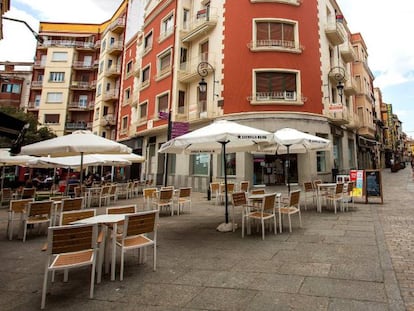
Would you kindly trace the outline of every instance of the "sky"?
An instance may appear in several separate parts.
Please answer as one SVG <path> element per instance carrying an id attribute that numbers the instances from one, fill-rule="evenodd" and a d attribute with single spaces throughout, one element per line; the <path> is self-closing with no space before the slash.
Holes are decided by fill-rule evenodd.
<path id="1" fill-rule="evenodd" d="M 336 0 L 339 5 L 351 31 L 355 33 L 361 33 L 367 45 L 368 51 L 368 64 L 375 77 L 374 86 L 381 89 L 383 101 L 393 105 L 393 111 L 403 123 L 403 131 L 414 138 L 414 42 L 409 34 L 414 28 L 414 0 L 395 0 L 391 2 L 387 0 Z M 24 20 L 37 32 L 39 21 L 100 23 L 110 18 L 122 0 L 73 0 L 69 1 L 45 0 L 11 0 L 11 10 L 4 16 Z M 3 23 L 4 39 L 0 41 L 0 61 L 33 61 L 36 43 L 33 36 L 23 24 L 4 20 Z"/>

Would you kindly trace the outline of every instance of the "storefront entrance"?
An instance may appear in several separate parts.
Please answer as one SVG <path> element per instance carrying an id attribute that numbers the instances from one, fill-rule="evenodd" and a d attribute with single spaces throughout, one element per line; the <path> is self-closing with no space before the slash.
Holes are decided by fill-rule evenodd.
<path id="1" fill-rule="evenodd" d="M 254 155 L 254 184 L 279 185 L 287 185 L 287 172 L 288 168 L 287 155 Z M 289 154 L 290 164 L 290 169 L 289 180 L 291 184 L 298 183 L 297 158 L 297 154 Z"/>

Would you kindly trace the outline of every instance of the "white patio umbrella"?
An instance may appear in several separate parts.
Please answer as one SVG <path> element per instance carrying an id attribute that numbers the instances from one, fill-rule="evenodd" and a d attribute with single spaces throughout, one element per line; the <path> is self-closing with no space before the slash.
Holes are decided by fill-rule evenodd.
<path id="1" fill-rule="evenodd" d="M 328 150 L 331 146 L 330 140 L 326 139 L 313 135 L 291 128 L 283 128 L 276 131 L 273 136 L 272 143 L 264 148 L 263 151 L 267 152 L 272 151 L 276 154 L 288 154 L 288 171 L 287 176 L 288 190 L 290 194 L 290 188 L 289 171 L 290 167 L 289 154 L 292 153 L 305 153 L 311 150 L 317 151 L 320 150 Z"/>
<path id="2" fill-rule="evenodd" d="M 185 153 L 189 154 L 202 153 L 222 153 L 223 166 L 226 168 L 226 152 L 251 151 L 260 149 L 259 146 L 270 141 L 272 134 L 266 131 L 243 125 L 231 121 L 223 120 L 219 120 L 208 125 L 173 139 L 163 144 L 158 152 L 163 153 Z M 224 168 L 225 196 L 225 223 L 216 228 L 220 231 L 229 231 L 233 229 L 231 222 L 229 225 L 228 214 L 227 179 L 227 172 Z"/>
<path id="3" fill-rule="evenodd" d="M 5 172 L 5 167 L 8 166 L 20 165 L 24 166 L 27 162 L 29 160 L 35 158 L 27 155 L 23 155 L 11 156 L 9 150 L 11 149 L 7 148 L 1 148 L 0 151 L 0 164 L 2 167 L 1 189 L 3 189 L 4 184 Z"/>
<path id="4" fill-rule="evenodd" d="M 121 157 L 118 158 L 114 157 L 110 159 L 98 154 L 88 154 L 83 156 L 82 160 L 80 155 L 75 156 L 59 157 L 36 157 L 26 162 L 29 167 L 55 168 L 61 167 L 70 168 L 76 168 L 81 166 L 81 160 L 83 165 L 90 166 L 98 165 L 119 166 L 124 166 L 131 165 L 131 162 Z"/>
<path id="5" fill-rule="evenodd" d="M 128 154 L 132 152 L 132 149 L 123 144 L 95 135 L 91 131 L 82 130 L 76 131 L 71 134 L 54 138 L 29 145 L 23 146 L 20 155 L 52 156 L 53 157 L 79 155 L 81 156 L 80 169 L 83 170 L 83 155 L 86 154 L 105 153 L 110 154 Z M 82 182 L 82 173 L 80 181 Z"/>

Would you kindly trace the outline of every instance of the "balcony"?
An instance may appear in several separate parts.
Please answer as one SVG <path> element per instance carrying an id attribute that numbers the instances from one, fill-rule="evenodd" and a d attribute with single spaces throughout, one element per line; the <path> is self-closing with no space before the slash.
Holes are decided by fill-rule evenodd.
<path id="1" fill-rule="evenodd" d="M 43 84 L 43 81 L 32 81 L 31 84 L 31 88 L 34 89 L 41 89 Z"/>
<path id="2" fill-rule="evenodd" d="M 75 48 L 78 50 L 88 50 L 95 49 L 95 44 L 94 42 L 86 41 L 75 41 Z"/>
<path id="3" fill-rule="evenodd" d="M 345 82 L 344 89 L 344 94 L 348 96 L 355 95 L 356 95 L 358 91 L 358 87 L 353 77 L 351 77 Z"/>
<path id="4" fill-rule="evenodd" d="M 34 101 L 36 102 L 28 102 L 27 109 L 29 111 L 37 111 L 39 110 L 40 102 L 38 101 Z"/>
<path id="5" fill-rule="evenodd" d="M 106 101 L 114 101 L 118 100 L 119 96 L 119 89 L 111 89 L 103 93 L 103 100 Z"/>
<path id="6" fill-rule="evenodd" d="M 207 62 L 211 64 L 213 68 L 216 68 L 216 63 L 212 54 L 210 52 L 209 54 L 205 54 L 201 55 L 198 57 L 188 60 L 187 62 L 181 63 L 178 72 L 178 80 L 183 83 L 188 83 L 199 80 L 201 78 L 200 77 L 197 70 L 198 66 L 201 62 Z M 207 69 L 209 73 L 214 71 L 209 66 L 205 68 Z"/>
<path id="7" fill-rule="evenodd" d="M 274 40 L 259 40 L 255 41 L 251 41 L 248 45 L 249 49 L 254 52 L 267 51 L 287 52 L 290 53 L 301 53 L 305 49 L 304 48 L 300 43 L 296 41 Z"/>
<path id="8" fill-rule="evenodd" d="M 89 106 L 88 102 L 86 102 L 80 101 L 82 102 L 76 101 L 78 102 L 70 102 L 68 105 L 68 110 L 73 111 L 85 110 L 89 110 Z"/>
<path id="9" fill-rule="evenodd" d="M 121 66 L 112 66 L 109 68 L 105 69 L 104 74 L 105 77 L 109 78 L 113 78 L 119 76 L 121 73 Z"/>
<path id="10" fill-rule="evenodd" d="M 218 18 L 217 8 L 213 8 L 209 7 L 211 8 L 207 8 L 197 11 L 195 18 L 188 23 L 184 25 L 181 34 L 181 38 L 182 42 L 190 42 L 202 36 L 204 36 L 214 28 L 217 24 Z"/>
<path id="11" fill-rule="evenodd" d="M 116 41 L 114 42 L 108 46 L 107 51 L 107 53 L 111 55 L 116 55 L 114 56 L 121 54 L 123 50 L 123 43 L 120 41 Z"/>
<path id="12" fill-rule="evenodd" d="M 72 81 L 70 87 L 73 90 L 90 90 L 91 88 L 91 83 L 86 81 Z"/>
<path id="13" fill-rule="evenodd" d="M 335 20 L 336 21 L 329 22 L 326 27 L 325 30 L 326 37 L 327 37 L 331 44 L 335 46 L 344 43 L 347 38 L 346 32 L 342 23 Z"/>
<path id="14" fill-rule="evenodd" d="M 109 29 L 111 31 L 118 34 L 123 32 L 125 28 L 125 18 L 123 17 L 119 17 L 121 18 L 118 18 L 110 24 Z"/>
<path id="15" fill-rule="evenodd" d="M 340 53 L 342 57 L 343 60 L 347 63 L 355 61 L 357 58 L 357 56 L 352 46 L 349 42 L 350 41 L 343 43 L 340 47 Z"/>
<path id="16" fill-rule="evenodd" d="M 99 125 L 102 126 L 115 126 L 116 124 L 116 119 L 114 114 L 108 114 L 99 119 Z"/>
<path id="17" fill-rule="evenodd" d="M 69 122 L 65 123 L 65 130 L 69 131 L 82 130 L 86 130 L 87 128 L 87 122 L 85 121 L 79 121 L 75 122 Z"/>
<path id="18" fill-rule="evenodd" d="M 36 69 L 44 69 L 46 64 L 46 61 L 38 60 L 39 61 L 35 61 L 34 64 L 33 68 Z"/>
<path id="19" fill-rule="evenodd" d="M 349 123 L 347 124 L 347 128 L 352 129 L 358 129 L 360 127 L 360 123 L 358 115 L 355 113 L 350 111 L 349 116 Z"/>
<path id="20" fill-rule="evenodd" d="M 333 103 L 329 105 L 328 109 L 324 109 L 324 115 L 328 118 L 329 122 L 335 125 L 341 126 L 342 125 L 347 125 L 350 121 L 350 115 L 347 107 L 340 103 Z"/>
<path id="21" fill-rule="evenodd" d="M 94 69 L 94 65 L 91 63 L 86 62 L 82 61 L 74 61 L 73 64 L 73 69 L 78 70 L 92 70 Z"/>
<path id="22" fill-rule="evenodd" d="M 246 99 L 253 105 L 269 104 L 292 105 L 296 105 L 301 104 L 306 100 L 302 96 L 295 91 L 282 91 L 278 92 L 258 92 L 254 93 Z"/>

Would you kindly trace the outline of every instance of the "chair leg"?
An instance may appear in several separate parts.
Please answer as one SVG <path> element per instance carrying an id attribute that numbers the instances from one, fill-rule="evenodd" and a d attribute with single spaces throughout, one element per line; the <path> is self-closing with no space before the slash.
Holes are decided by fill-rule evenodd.
<path id="1" fill-rule="evenodd" d="M 96 260 L 96 251 L 94 255 L 95 257 L 92 264 L 91 273 L 91 277 L 90 294 L 90 298 L 92 299 L 94 295 L 94 286 L 95 276 Z"/>
<path id="2" fill-rule="evenodd" d="M 276 236 L 277 232 L 277 228 L 276 219 L 276 215 L 273 216 L 274 220 L 274 233 Z"/>
<path id="3" fill-rule="evenodd" d="M 121 249 L 121 259 L 120 274 L 120 278 L 121 282 L 123 280 L 124 264 L 124 251 L 125 250 Z"/>
<path id="4" fill-rule="evenodd" d="M 301 215 L 300 209 L 298 213 L 299 217 L 299 224 L 300 228 L 302 228 L 302 224 Z"/>
<path id="5" fill-rule="evenodd" d="M 43 284 L 42 292 L 41 303 L 41 309 L 44 309 L 45 307 L 46 296 L 48 280 L 48 261 L 45 267 L 44 277 Z"/>
<path id="6" fill-rule="evenodd" d="M 245 217 L 246 216 L 242 215 L 242 238 L 244 238 L 244 233 L 245 221 Z"/>
<path id="7" fill-rule="evenodd" d="M 153 271 L 156 271 L 156 260 L 157 256 L 156 249 L 156 244 L 154 244 L 153 247 Z"/>
<path id="8" fill-rule="evenodd" d="M 266 239 L 265 238 L 265 226 L 264 221 L 265 220 L 261 219 L 262 234 L 262 240 Z"/>
<path id="9" fill-rule="evenodd" d="M 24 226 L 23 231 L 24 229 L 23 234 L 23 242 L 27 241 L 26 240 L 27 228 L 27 224 L 25 221 Z"/>
<path id="10" fill-rule="evenodd" d="M 291 216 L 292 215 L 288 214 L 289 228 L 289 232 L 292 232 L 291 220 Z"/>
<path id="11" fill-rule="evenodd" d="M 282 233 L 282 215 L 283 214 L 279 213 L 279 232 Z"/>

